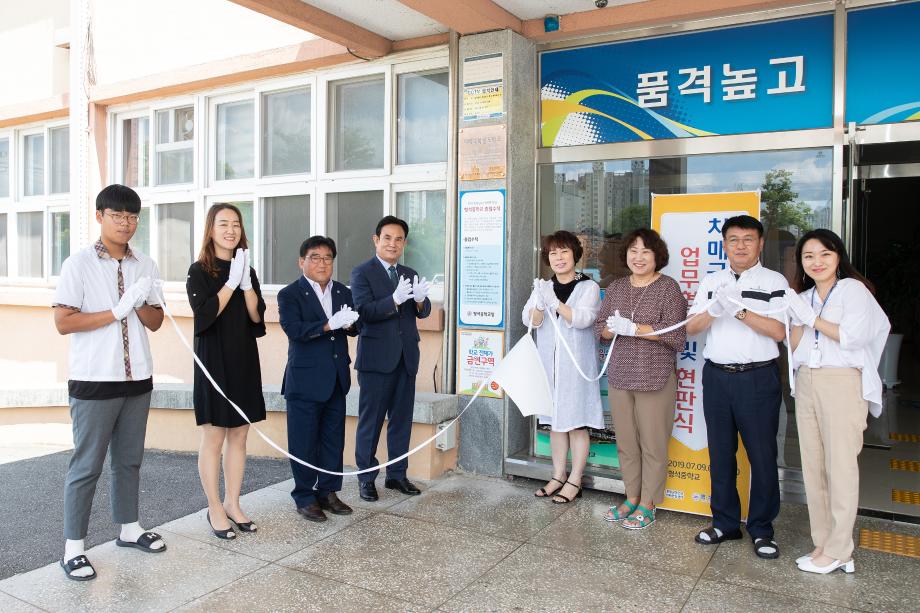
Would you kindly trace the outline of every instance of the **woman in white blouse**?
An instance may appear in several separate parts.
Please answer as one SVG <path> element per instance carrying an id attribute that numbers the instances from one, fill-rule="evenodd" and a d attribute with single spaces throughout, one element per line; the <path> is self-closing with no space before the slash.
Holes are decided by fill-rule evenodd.
<path id="1" fill-rule="evenodd" d="M 575 263 L 582 258 L 583 248 L 575 235 L 565 230 L 544 237 L 541 252 L 542 261 L 555 272 L 549 280 L 535 279 L 532 293 L 523 309 L 522 318 L 525 325 L 532 324 L 537 330 L 537 346 L 553 395 L 554 415 L 539 417 L 539 422 L 551 426 L 550 440 L 553 463 L 553 478 L 534 493 L 538 497 L 552 497 L 553 503 L 566 504 L 582 494 L 581 482 L 589 451 L 590 440 L 587 427 L 600 429 L 604 426 L 598 381 L 589 382 L 580 376 L 575 365 L 561 344 L 557 345 L 556 328 L 569 346 L 582 371 L 590 377 L 597 371 L 597 346 L 592 327 L 600 304 L 600 288 L 590 277 L 575 271 Z M 567 457 L 570 449 L 572 457 L 571 471 L 567 473 Z M 557 325 L 543 320 L 553 316 Z"/>
<path id="2" fill-rule="evenodd" d="M 815 548 L 812 552 L 797 559 L 799 570 L 826 575 L 837 568 L 851 574 L 855 569 L 852 554 L 854 547 L 852 534 L 858 505 L 859 479 L 857 457 L 861 450 L 869 411 L 876 417 L 881 414 L 882 384 L 877 369 L 890 326 L 887 318 L 873 296 L 874 287 L 851 265 L 841 238 L 829 230 L 819 229 L 806 233 L 798 243 L 796 253 L 797 275 L 793 286 L 798 294 L 790 292 L 787 298 L 795 326 L 791 335 L 796 376 L 796 415 L 811 534 Z"/>

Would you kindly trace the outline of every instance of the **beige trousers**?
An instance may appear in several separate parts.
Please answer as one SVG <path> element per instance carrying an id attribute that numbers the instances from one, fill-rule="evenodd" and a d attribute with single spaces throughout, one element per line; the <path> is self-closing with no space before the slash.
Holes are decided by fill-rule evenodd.
<path id="1" fill-rule="evenodd" d="M 825 368 L 813 369 L 803 366 L 798 369 L 796 377 L 796 404 L 795 409 L 811 534 L 814 545 L 823 549 L 825 555 L 838 560 L 850 560 L 854 548 L 853 531 L 858 507 L 859 485 L 859 472 L 857 458 L 863 446 L 863 433 L 867 425 L 868 403 L 862 396 L 861 371 L 853 368 Z"/>
<path id="2" fill-rule="evenodd" d="M 652 501 L 656 506 L 663 501 L 667 473 L 668 447 L 673 425 L 677 385 L 676 376 L 673 372 L 661 390 L 648 392 L 622 390 L 609 388 L 608 395 L 613 419 L 620 466 L 625 486 L 627 498 L 638 498 L 642 501 Z"/>

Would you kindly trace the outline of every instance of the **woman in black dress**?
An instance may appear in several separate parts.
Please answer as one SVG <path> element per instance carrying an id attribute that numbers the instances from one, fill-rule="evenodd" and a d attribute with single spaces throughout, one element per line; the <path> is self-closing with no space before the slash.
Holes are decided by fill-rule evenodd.
<path id="1" fill-rule="evenodd" d="M 231 204 L 216 204 L 208 210 L 203 241 L 198 260 L 190 266 L 187 281 L 187 292 L 194 316 L 195 352 L 225 394 L 244 411 L 251 423 L 266 419 L 256 338 L 266 335 L 264 319 L 265 308 L 255 271 L 250 268 L 248 245 L 240 211 Z M 256 527 L 240 508 L 240 493 L 245 467 L 247 438 L 249 425 L 215 389 L 196 364 L 194 378 L 194 405 L 197 424 L 203 427 L 198 463 L 201 482 L 208 500 L 208 520 L 215 535 L 228 540 L 237 537 L 233 527 L 242 532 L 254 532 Z M 225 496 L 221 503 L 219 483 L 222 450 L 226 441 L 223 457 Z"/>

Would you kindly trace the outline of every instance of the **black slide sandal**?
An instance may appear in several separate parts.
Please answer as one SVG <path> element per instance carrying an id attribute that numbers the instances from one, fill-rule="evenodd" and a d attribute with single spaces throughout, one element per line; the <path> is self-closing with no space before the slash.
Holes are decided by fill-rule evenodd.
<path id="1" fill-rule="evenodd" d="M 84 554 L 73 558 L 65 562 L 62 558 L 59 562 L 67 577 L 72 580 L 77 581 L 87 581 L 95 579 L 97 576 L 96 571 Z M 76 570 L 87 567 L 93 570 L 93 574 L 86 576 L 76 576 L 72 574 Z"/>
<path id="2" fill-rule="evenodd" d="M 165 542 L 163 542 L 163 547 L 156 549 L 152 548 L 151 545 L 158 540 L 162 541 L 162 537 L 157 533 L 148 531 L 144 533 L 138 538 L 137 542 L 124 541 L 120 538 L 116 539 L 116 545 L 120 547 L 132 547 L 148 553 L 161 553 L 167 549 Z"/>
<path id="3" fill-rule="evenodd" d="M 729 540 L 738 540 L 742 538 L 742 534 L 740 530 L 723 533 L 720 538 L 716 532 L 714 527 L 710 527 L 701 531 L 696 535 L 694 540 L 698 543 L 705 545 L 714 545 Z M 706 540 L 701 537 L 705 534 L 709 540 Z"/>

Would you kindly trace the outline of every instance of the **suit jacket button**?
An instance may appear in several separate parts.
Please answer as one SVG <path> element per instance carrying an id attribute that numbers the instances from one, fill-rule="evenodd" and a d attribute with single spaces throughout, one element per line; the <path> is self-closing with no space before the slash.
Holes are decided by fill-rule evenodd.
<path id="1" fill-rule="evenodd" d="M 399 332 L 398 330 L 398 334 L 401 335 L 402 333 L 401 329 Z"/>
<path id="2" fill-rule="evenodd" d="M 336 355 L 338 354 L 335 354 L 333 356 L 335 360 L 338 356 Z"/>
<path id="3" fill-rule="evenodd" d="M 336 339 L 334 338 L 336 337 L 332 336 L 331 335 L 330 340 L 334 341 Z"/>

